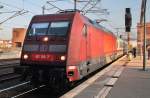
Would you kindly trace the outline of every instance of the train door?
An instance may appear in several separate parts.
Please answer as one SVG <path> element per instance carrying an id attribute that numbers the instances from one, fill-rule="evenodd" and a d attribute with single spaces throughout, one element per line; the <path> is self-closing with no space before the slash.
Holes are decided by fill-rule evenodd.
<path id="1" fill-rule="evenodd" d="M 90 54 L 91 51 L 90 50 L 90 33 L 91 31 L 90 26 L 86 25 L 85 26 L 85 30 L 86 44 L 86 72 L 87 74 L 90 73 L 91 69 L 90 71 L 91 67 L 90 69 L 91 65 L 90 67 L 91 64 L 91 60 L 90 62 L 91 59 Z"/>
<path id="2" fill-rule="evenodd" d="M 87 66 L 89 62 L 88 61 L 88 33 L 87 29 L 88 29 L 86 24 L 85 23 L 82 29 L 82 30 L 81 34 L 82 33 L 81 37 L 82 35 L 81 40 L 80 46 L 81 44 L 80 48 L 81 52 L 80 54 L 80 58 L 82 61 L 80 68 L 81 72 L 81 75 L 85 76 L 88 72 L 89 70 Z"/>
<path id="3" fill-rule="evenodd" d="M 89 29 L 87 25 L 85 25 L 85 30 L 86 44 L 86 72 L 88 73 L 90 70 L 90 66 L 89 68 L 90 62 L 90 57 L 89 52 L 90 54 L 89 50 L 89 46 L 90 48 L 89 44 L 90 46 L 89 39 L 90 37 L 89 36 L 90 32 L 89 34 Z"/>
<path id="4" fill-rule="evenodd" d="M 88 51 L 87 53 L 88 49 L 88 36 L 87 25 L 84 25 L 82 33 L 83 38 L 84 36 L 85 42 L 85 52 L 86 54 L 85 55 L 87 61 Z"/>

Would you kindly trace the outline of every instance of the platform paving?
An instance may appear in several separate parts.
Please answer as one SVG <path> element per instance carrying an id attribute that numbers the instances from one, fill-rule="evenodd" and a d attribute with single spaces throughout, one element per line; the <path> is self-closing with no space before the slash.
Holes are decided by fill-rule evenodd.
<path id="1" fill-rule="evenodd" d="M 114 86 L 110 91 L 106 97 L 107 98 L 150 98 L 150 62 L 148 59 L 146 67 L 146 71 L 143 71 L 142 68 L 143 67 L 142 63 L 142 59 L 139 58 L 141 57 L 136 57 L 138 58 L 133 58 L 126 66 L 123 72 L 116 83 L 115 84 Z"/>
<path id="2" fill-rule="evenodd" d="M 100 77 L 89 86 L 79 93 L 74 97 L 73 98 L 98 98 L 96 96 L 98 95 L 101 90 L 103 90 L 104 86 L 105 88 L 106 83 L 110 82 L 111 85 L 111 81 L 110 81 L 114 73 L 115 74 L 116 73 L 119 68 L 120 70 L 120 66 L 121 68 L 125 63 L 126 65 L 126 58 L 124 57 L 118 61 L 117 61 L 111 65 L 113 65 L 113 66 L 110 71 L 107 72 L 101 76 L 98 76 Z M 73 97 L 69 97 L 71 98 Z"/>
<path id="3" fill-rule="evenodd" d="M 88 86 L 82 89 L 81 87 L 85 87 L 83 86 L 86 85 L 86 82 L 82 84 L 85 84 L 78 89 L 71 90 L 73 91 L 64 95 L 67 95 L 60 98 L 150 98 L 150 60 L 147 60 L 146 71 L 141 70 L 143 69 L 142 57 L 140 57 L 132 58 L 131 61 L 128 61 L 128 60 L 125 56 L 112 64 L 113 66 L 109 71 L 102 75 L 101 75 Z M 77 91 L 81 89 L 83 90 L 81 91 Z"/>

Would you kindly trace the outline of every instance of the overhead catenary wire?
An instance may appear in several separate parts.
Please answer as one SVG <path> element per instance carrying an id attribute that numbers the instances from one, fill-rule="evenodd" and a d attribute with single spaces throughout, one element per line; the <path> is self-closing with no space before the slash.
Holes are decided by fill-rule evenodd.
<path id="1" fill-rule="evenodd" d="M 88 13 L 88 10 L 93 9 L 97 4 L 98 3 L 102 0 L 78 0 L 78 2 L 87 2 L 82 8 L 82 10 L 86 9 L 87 5 L 91 5 L 93 7 L 88 8 L 90 9 L 85 10 L 85 13 Z M 55 8 L 59 10 L 60 11 L 65 11 L 59 7 L 58 7 L 54 4 L 52 3 L 59 1 L 67 1 L 67 2 L 71 0 L 50 0 L 48 1 L 44 0 L 43 1 L 47 3 L 45 4 L 48 4 L 52 6 L 51 8 L 45 8 L 43 9 L 48 11 L 51 10 Z M 22 10 L 23 9 L 23 10 L 29 12 L 27 13 L 32 13 L 33 15 L 37 14 L 35 12 L 28 10 L 24 9 L 24 8 L 24 4 L 25 0 L 23 0 L 23 8 L 21 8 L 14 5 L 5 3 L 0 1 L 0 4 L 2 4 L 9 7 L 19 9 L 17 10 Z M 34 6 L 41 8 L 44 6 L 40 6 L 40 5 L 27 0 L 26 2 L 27 2 L 33 5 Z"/>
<path id="2" fill-rule="evenodd" d="M 22 10 L 27 11 L 33 14 L 37 14 L 36 13 L 22 8 L 9 4 L 5 3 L 0 1 L 0 3 L 8 7 L 15 8 L 19 10 Z"/>
<path id="3" fill-rule="evenodd" d="M 0 25 L 13 18 L 17 16 L 22 15 L 26 13 L 28 13 L 28 11 L 21 10 L 23 11 L 19 11 L 14 14 L 8 18 L 4 20 L 1 22 L 0 21 Z"/>
<path id="4" fill-rule="evenodd" d="M 46 3 L 59 10 L 60 11 L 65 11 L 55 5 L 51 3 L 49 2 L 51 1 L 47 1 Z"/>
<path id="5" fill-rule="evenodd" d="M 0 12 L 0 14 L 8 13 L 12 13 L 17 12 L 19 11 L 4 11 L 6 12 L 2 11 L 4 12 Z"/>
<path id="6" fill-rule="evenodd" d="M 14 8 L 20 11 L 7 11 L 3 12 L 5 11 L 1 12 L 0 13 L 0 14 L 9 13 L 13 14 L 11 15 L 7 18 L 0 22 L 0 26 L 1 25 L 11 19 L 18 16 L 21 16 L 27 13 L 30 13 L 34 15 L 37 13 L 24 9 L 24 0 L 23 1 L 23 8 L 18 7 L 14 5 L 8 4 L 0 1 L 0 4 L 4 4 L 2 5 L 12 8 Z"/>
<path id="7" fill-rule="evenodd" d="M 42 9 L 42 14 L 45 12 L 46 8 L 45 8 L 45 5 L 40 5 L 36 3 L 31 2 L 31 0 L 30 1 L 26 0 L 27 3 L 37 8 Z M 23 5 L 26 2 L 23 0 Z M 23 6 L 24 6 L 24 5 Z"/>
<path id="8" fill-rule="evenodd" d="M 89 0 L 83 7 L 81 10 L 82 11 L 92 2 Z"/>
<path id="9" fill-rule="evenodd" d="M 27 4 L 32 4 L 34 6 L 38 8 L 41 8 L 43 6 L 36 3 L 31 2 L 31 0 L 30 1 L 28 0 L 25 1 L 29 3 Z"/>
<path id="10" fill-rule="evenodd" d="M 88 13 L 88 11 L 94 8 L 101 0 L 97 0 L 93 5 L 92 3 L 92 6 L 88 9 L 85 11 L 84 11 L 83 15 L 84 13 L 84 15 Z"/>
<path id="11" fill-rule="evenodd" d="M 10 28 L 14 28 L 15 26 L 14 25 L 18 25 L 17 28 L 18 26 L 23 27 L 28 27 L 28 25 L 25 25 L 16 23 L 14 24 L 14 22 L 12 26 L 12 24 L 5 24 L 0 27 Z"/>
<path id="12" fill-rule="evenodd" d="M 63 1 L 65 0 L 48 0 L 51 2 Z"/>

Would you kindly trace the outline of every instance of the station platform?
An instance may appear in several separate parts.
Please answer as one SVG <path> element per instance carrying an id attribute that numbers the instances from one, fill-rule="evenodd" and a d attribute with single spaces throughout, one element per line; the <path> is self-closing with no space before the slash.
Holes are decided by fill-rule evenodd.
<path id="1" fill-rule="evenodd" d="M 79 86 L 69 92 L 60 98 L 150 98 L 150 60 L 147 61 L 146 70 L 147 71 L 143 71 L 143 65 L 141 57 L 132 58 L 131 61 L 128 61 L 126 57 L 122 57 L 122 58 L 115 62 L 116 63 L 111 64 L 112 66 L 110 69 L 110 70 L 105 71 L 105 74 L 97 75 L 95 75 L 99 78 L 93 78 L 94 76 L 92 78 L 94 79 L 88 80 L 86 81 Z M 87 85 L 89 86 L 86 86 Z"/>
<path id="2" fill-rule="evenodd" d="M 106 97 L 107 98 L 150 98 L 150 63 L 149 59 L 147 62 L 146 69 L 144 72 L 142 69 L 143 68 L 142 59 L 139 57 L 135 58 L 133 58 L 126 66 L 123 72 L 116 83 L 115 84 L 114 86 L 110 91 Z"/>

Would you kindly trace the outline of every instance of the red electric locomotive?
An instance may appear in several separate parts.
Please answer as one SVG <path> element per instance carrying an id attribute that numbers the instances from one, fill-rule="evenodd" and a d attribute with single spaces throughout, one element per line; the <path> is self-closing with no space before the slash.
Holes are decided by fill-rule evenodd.
<path id="1" fill-rule="evenodd" d="M 28 66 L 27 69 L 28 69 L 27 73 L 31 73 L 32 78 L 31 79 L 34 84 L 44 83 L 49 84 L 60 84 L 60 82 L 62 82 L 66 81 L 70 83 L 81 79 L 94 71 L 116 59 L 119 55 L 122 55 L 123 48 L 119 48 L 120 50 L 117 50 L 118 45 L 117 43 L 117 39 L 114 34 L 104 28 L 95 22 L 92 21 L 80 13 L 76 11 L 77 12 L 67 12 L 55 14 L 42 15 L 38 15 L 33 17 L 29 26 L 24 42 L 21 58 L 21 63 L 20 61 L 21 66 Z M 118 52 L 119 51 L 119 54 L 117 54 Z"/>

